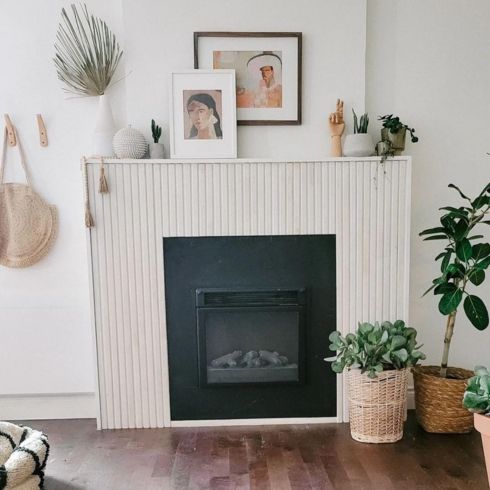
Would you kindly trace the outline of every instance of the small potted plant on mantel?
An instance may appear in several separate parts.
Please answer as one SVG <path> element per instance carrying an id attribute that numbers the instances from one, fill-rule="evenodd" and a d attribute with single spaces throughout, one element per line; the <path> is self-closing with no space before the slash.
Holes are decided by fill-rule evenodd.
<path id="1" fill-rule="evenodd" d="M 332 362 L 333 372 L 340 373 L 346 370 L 349 405 L 350 431 L 353 439 L 360 442 L 377 443 L 387 443 L 399 441 L 403 436 L 403 425 L 405 418 L 407 402 L 407 388 L 409 369 L 426 356 L 419 349 L 416 338 L 418 332 L 413 328 L 407 327 L 403 321 L 398 320 L 393 323 L 388 322 L 378 323 L 360 323 L 356 332 L 343 336 L 337 330 L 328 337 L 331 342 L 330 350 L 337 351 L 336 357 L 324 359 Z"/>
<path id="2" fill-rule="evenodd" d="M 475 369 L 475 376 L 469 379 L 466 389 L 464 393 L 463 402 L 464 407 L 474 414 L 474 423 L 475 427 L 481 434 L 488 479 L 490 484 L 490 371 L 486 368 L 478 365 Z"/>
<path id="3" fill-rule="evenodd" d="M 150 159 L 164 159 L 164 145 L 159 142 L 162 132 L 162 128 L 158 125 L 156 123 L 154 119 L 152 119 L 151 124 L 151 129 L 152 133 L 153 143 L 150 143 Z"/>
<path id="4" fill-rule="evenodd" d="M 347 135 L 344 142 L 343 151 L 344 156 L 349 157 L 360 157 L 371 156 L 375 153 L 373 141 L 370 134 L 367 133 L 367 130 L 369 122 L 369 118 L 367 113 L 363 114 L 358 121 L 358 116 L 352 108 L 354 124 L 354 134 Z"/>
<path id="5" fill-rule="evenodd" d="M 414 143 L 418 142 L 418 137 L 414 134 L 416 130 L 401 122 L 399 117 L 393 117 L 393 114 L 378 117 L 378 120 L 382 121 L 381 140 L 390 142 L 390 146 L 395 155 L 400 155 L 405 148 L 406 132 L 409 131 L 411 138 L 411 142 Z"/>
<path id="6" fill-rule="evenodd" d="M 440 240 L 445 242 L 443 249 L 436 257 L 436 261 L 441 260 L 441 274 L 432 281 L 432 286 L 425 292 L 424 296 L 433 290 L 435 295 L 442 295 L 438 306 L 440 312 L 447 317 L 441 366 L 420 366 L 413 369 L 415 386 L 415 395 L 417 420 L 427 432 L 448 433 L 461 433 L 470 432 L 473 428 L 473 417 L 462 407 L 461 403 L 467 380 L 473 375 L 472 371 L 448 366 L 448 357 L 458 309 L 461 305 L 470 323 L 479 330 L 484 330 L 489 324 L 488 310 L 480 297 L 470 293 L 471 286 L 479 286 L 484 282 L 486 269 L 490 266 L 490 242 L 475 242 L 485 237 L 477 232 L 490 224 L 485 218 L 490 212 L 490 182 L 483 189 L 475 199 L 470 199 L 459 188 L 452 184 L 448 186 L 458 191 L 462 199 L 466 201 L 464 206 L 457 207 L 447 206 L 440 208 L 443 212 L 440 222 L 440 226 L 422 231 L 420 235 L 426 240 Z"/>

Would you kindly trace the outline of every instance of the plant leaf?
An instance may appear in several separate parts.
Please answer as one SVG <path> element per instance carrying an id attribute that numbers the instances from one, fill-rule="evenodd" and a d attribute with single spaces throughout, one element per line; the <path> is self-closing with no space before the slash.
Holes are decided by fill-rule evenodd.
<path id="1" fill-rule="evenodd" d="M 462 217 L 466 219 L 467 219 L 468 215 L 464 210 L 448 206 L 449 207 L 443 207 L 438 209 L 441 210 L 446 210 L 450 212 L 449 215 L 452 216 Z"/>
<path id="2" fill-rule="evenodd" d="M 392 340 L 391 345 L 391 349 L 394 350 L 399 348 L 405 345 L 406 343 L 406 338 L 403 336 L 399 335 L 395 335 Z"/>
<path id="3" fill-rule="evenodd" d="M 454 236 L 456 240 L 460 240 L 467 234 L 468 230 L 468 223 L 465 219 L 461 218 L 455 226 L 455 229 Z"/>
<path id="4" fill-rule="evenodd" d="M 472 256 L 472 248 L 471 244 L 468 239 L 464 239 L 461 241 L 457 242 L 456 247 L 456 254 L 459 259 L 464 262 L 468 262 L 469 260 Z"/>
<path id="5" fill-rule="evenodd" d="M 419 233 L 419 236 L 427 235 L 431 234 L 440 233 L 445 233 L 446 231 L 446 229 L 442 227 L 437 227 L 435 228 L 427 229 Z"/>
<path id="6" fill-rule="evenodd" d="M 422 297 L 426 296 L 427 294 L 435 288 L 436 288 L 437 284 L 433 284 L 432 286 L 423 293 Z M 433 293 L 436 294 L 438 293 Z"/>
<path id="7" fill-rule="evenodd" d="M 477 329 L 482 330 L 488 327 L 489 322 L 489 318 L 487 309 L 485 305 L 482 300 L 478 297 L 473 295 L 469 295 L 465 298 L 464 305 L 464 310 L 467 316 L 470 321 Z"/>
<path id="8" fill-rule="evenodd" d="M 486 243 L 482 243 L 478 244 L 473 245 L 473 253 L 472 258 L 476 261 L 478 261 L 484 258 L 489 255 L 490 255 L 490 244 Z"/>
<path id="9" fill-rule="evenodd" d="M 486 367 L 478 365 L 479 366 L 475 366 L 474 371 L 476 376 L 490 376 L 490 372 Z"/>
<path id="10" fill-rule="evenodd" d="M 444 315 L 448 315 L 457 309 L 463 297 L 463 293 L 461 289 L 457 288 L 455 291 L 449 292 L 444 294 L 441 299 L 439 303 L 439 311 Z"/>
<path id="11" fill-rule="evenodd" d="M 457 287 L 454 283 L 451 282 L 447 282 L 436 286 L 435 291 L 434 289 L 434 294 L 443 294 L 456 291 Z"/>
<path id="12" fill-rule="evenodd" d="M 472 205 L 475 209 L 479 209 L 486 205 L 489 205 L 490 203 L 490 197 L 482 195 L 482 196 L 477 197 L 472 203 Z"/>
<path id="13" fill-rule="evenodd" d="M 467 200 L 471 202 L 471 200 L 464 194 L 463 193 L 457 186 L 451 183 L 451 184 L 448 185 L 449 188 L 453 188 L 453 189 L 457 190 L 462 198 Z"/>
<path id="14" fill-rule="evenodd" d="M 405 322 L 402 320 L 396 320 L 393 325 L 395 327 L 398 329 L 405 328 Z M 406 331 L 409 332 L 415 331 L 415 329 L 410 329 L 412 328 L 408 327 L 407 326 Z"/>
<path id="15" fill-rule="evenodd" d="M 483 270 L 478 269 L 474 268 L 476 269 L 471 269 L 468 275 L 469 280 L 476 286 L 478 286 L 484 282 L 485 278 L 485 271 Z"/>
<path id="16" fill-rule="evenodd" d="M 393 352 L 393 355 L 399 358 L 402 362 L 406 362 L 408 358 L 408 353 L 406 349 L 402 348 Z"/>
<path id="17" fill-rule="evenodd" d="M 459 263 L 452 263 L 447 267 L 446 274 L 448 278 L 463 278 L 466 272 L 466 269 L 463 264 Z"/>
<path id="18" fill-rule="evenodd" d="M 490 264 L 490 256 L 489 256 L 475 264 L 475 267 L 481 270 L 485 270 Z"/>
<path id="19" fill-rule="evenodd" d="M 449 238 L 445 235 L 435 235 L 431 236 L 424 238 L 424 241 L 436 240 L 440 240 L 443 239 L 447 240 Z"/>
<path id="20" fill-rule="evenodd" d="M 452 252 L 447 252 L 442 262 L 441 263 L 441 271 L 443 274 L 445 273 L 450 261 L 452 254 Z"/>

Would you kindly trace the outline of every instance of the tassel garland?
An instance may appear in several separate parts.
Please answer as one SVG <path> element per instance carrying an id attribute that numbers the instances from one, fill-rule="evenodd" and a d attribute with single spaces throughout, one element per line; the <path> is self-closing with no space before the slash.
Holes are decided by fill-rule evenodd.
<path id="1" fill-rule="evenodd" d="M 99 181 L 99 193 L 108 193 L 109 191 L 107 180 L 105 175 L 104 162 L 102 156 L 101 158 L 100 170 Z"/>
<path id="2" fill-rule="evenodd" d="M 94 221 L 89 208 L 87 204 L 85 208 L 85 226 L 88 228 L 90 228 L 94 226 Z"/>
<path id="3" fill-rule="evenodd" d="M 85 226 L 88 228 L 94 227 L 95 223 L 90 211 L 89 194 L 88 183 L 87 162 L 85 156 L 82 159 L 82 167 L 83 179 L 84 189 L 84 193 L 85 219 Z"/>

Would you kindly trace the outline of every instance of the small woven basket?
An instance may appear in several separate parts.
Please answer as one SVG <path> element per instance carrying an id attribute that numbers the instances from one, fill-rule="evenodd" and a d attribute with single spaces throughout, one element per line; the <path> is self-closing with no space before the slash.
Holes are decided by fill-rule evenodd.
<path id="1" fill-rule="evenodd" d="M 462 406 L 462 402 L 467 380 L 475 374 L 471 371 L 459 368 L 449 367 L 447 371 L 449 378 L 439 378 L 439 366 L 418 366 L 413 368 L 415 394 L 416 416 L 419 423 L 425 431 L 432 433 L 467 433 L 473 430 L 473 414 Z"/>
<path id="2" fill-rule="evenodd" d="M 378 373 L 377 378 L 369 378 L 366 373 L 362 374 L 360 370 L 355 369 L 347 371 L 350 426 L 352 438 L 357 441 L 371 443 L 391 443 L 400 440 L 403 436 L 403 427 L 406 413 L 407 395 L 407 386 L 409 369 L 391 370 Z"/>

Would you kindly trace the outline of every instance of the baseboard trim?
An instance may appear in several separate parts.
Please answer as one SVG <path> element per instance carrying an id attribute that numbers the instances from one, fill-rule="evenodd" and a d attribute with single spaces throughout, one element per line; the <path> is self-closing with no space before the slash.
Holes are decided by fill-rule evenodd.
<path id="1" fill-rule="evenodd" d="M 415 396 L 414 389 L 413 385 L 412 387 L 409 386 L 407 394 L 407 409 L 415 409 Z"/>
<path id="2" fill-rule="evenodd" d="M 26 394 L 0 395 L 0 420 L 29 420 L 52 419 L 93 418 L 97 416 L 96 398 L 95 393 L 88 392 L 86 393 L 39 394 Z M 170 421 L 170 427 L 197 427 L 230 426 L 305 424 L 338 423 L 340 420 L 335 417 L 315 417 L 313 418 L 284 418 L 242 419 Z M 414 388 L 409 386 L 407 397 L 407 409 L 415 409 Z"/>
<path id="3" fill-rule="evenodd" d="M 335 417 L 307 417 L 303 418 L 264 418 L 242 419 L 201 420 L 171 421 L 171 427 L 214 427 L 218 426 L 222 427 L 231 426 L 243 426 L 266 425 L 279 425 L 302 424 L 316 424 L 337 423 L 340 421 Z"/>
<path id="4" fill-rule="evenodd" d="M 0 395 L 0 420 L 29 420 L 52 419 L 95 418 L 97 414 L 95 393 L 89 392 L 85 393 L 40 394 L 20 394 Z"/>

